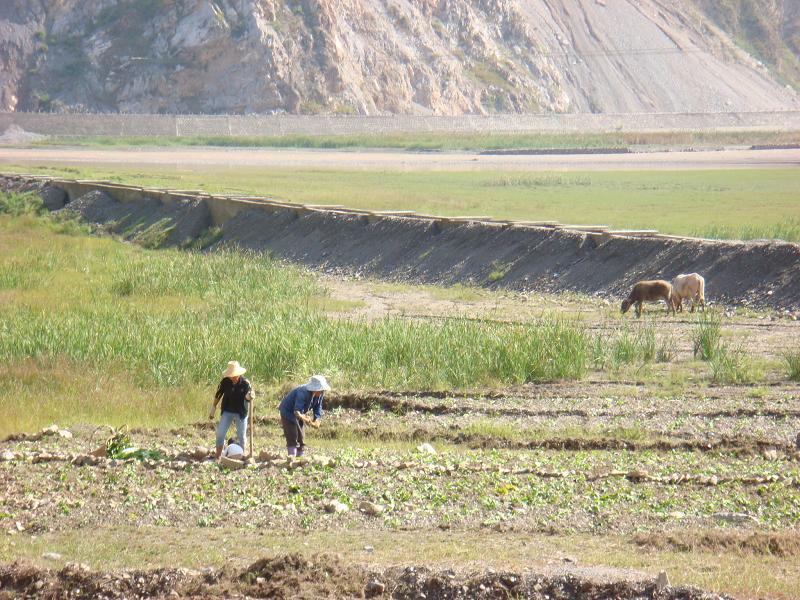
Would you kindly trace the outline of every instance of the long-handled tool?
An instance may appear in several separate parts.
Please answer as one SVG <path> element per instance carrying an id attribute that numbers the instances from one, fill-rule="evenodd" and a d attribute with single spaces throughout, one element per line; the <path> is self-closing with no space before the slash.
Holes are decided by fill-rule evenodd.
<path id="1" fill-rule="evenodd" d="M 253 456 L 254 451 L 253 448 L 254 444 L 253 440 L 254 434 L 254 405 L 255 393 L 253 393 L 250 403 L 249 428 L 249 453 L 248 457 L 250 460 Z"/>

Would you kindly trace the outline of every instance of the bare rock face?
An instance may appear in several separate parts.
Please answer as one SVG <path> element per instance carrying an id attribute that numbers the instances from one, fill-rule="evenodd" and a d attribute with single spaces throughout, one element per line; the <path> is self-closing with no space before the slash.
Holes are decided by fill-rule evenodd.
<path id="1" fill-rule="evenodd" d="M 196 113 L 483 114 L 495 112 L 588 112 L 691 111 L 784 109 L 800 107 L 795 93 L 776 83 L 764 67 L 740 50 L 716 27 L 710 30 L 690 1 L 626 0 L 605 3 L 576 0 L 135 0 L 5 0 L 0 5 L 0 110 L 113 111 L 144 113 Z"/>

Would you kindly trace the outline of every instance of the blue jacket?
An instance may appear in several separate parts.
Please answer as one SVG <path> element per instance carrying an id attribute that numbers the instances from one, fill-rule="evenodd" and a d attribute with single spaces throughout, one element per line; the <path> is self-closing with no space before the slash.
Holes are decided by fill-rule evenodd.
<path id="1" fill-rule="evenodd" d="M 312 409 L 315 420 L 320 420 L 322 414 L 322 402 L 324 391 L 317 400 L 312 400 L 312 392 L 308 391 L 304 384 L 293 389 L 281 402 L 279 408 L 282 417 L 291 422 L 297 422 L 294 411 L 304 414 Z"/>

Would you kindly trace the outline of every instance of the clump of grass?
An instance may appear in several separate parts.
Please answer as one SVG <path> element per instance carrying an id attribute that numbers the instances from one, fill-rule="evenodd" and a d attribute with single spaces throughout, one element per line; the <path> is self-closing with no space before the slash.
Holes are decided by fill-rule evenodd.
<path id="1" fill-rule="evenodd" d="M 712 381 L 719 383 L 737 384 L 750 383 L 760 380 L 763 374 L 753 361 L 749 359 L 741 348 L 731 348 L 726 344 L 722 344 L 717 349 L 714 355 L 709 361 Z"/>
<path id="2" fill-rule="evenodd" d="M 223 236 L 223 231 L 221 227 L 213 226 L 204 231 L 201 236 L 191 241 L 188 245 L 189 249 L 203 250 L 217 243 Z"/>
<path id="3" fill-rule="evenodd" d="M 709 361 L 713 359 L 719 351 L 721 342 L 721 316 L 717 311 L 709 310 L 702 313 L 698 319 L 697 326 L 693 335 L 693 353 L 695 358 L 699 357 L 705 361 Z"/>
<path id="4" fill-rule="evenodd" d="M 656 354 L 656 362 L 663 363 L 670 362 L 675 358 L 676 352 L 676 340 L 674 335 L 667 334 L 660 337 Z"/>
<path id="5" fill-rule="evenodd" d="M 4 193 L 0 194 L 0 214 L 4 214 L 17 217 L 25 215 L 43 215 L 46 211 L 42 199 L 38 195 L 31 193 L 22 193 L 12 192 L 10 193 Z"/>
<path id="6" fill-rule="evenodd" d="M 145 248 L 154 249 L 162 247 L 166 242 L 175 227 L 168 218 L 164 218 L 139 231 L 133 237 L 131 240 Z"/>
<path id="7" fill-rule="evenodd" d="M 649 363 L 656 359 L 656 346 L 655 327 L 653 323 L 647 322 L 633 328 L 626 326 L 619 330 L 611 346 L 611 358 L 614 365 L 637 363 Z"/>
<path id="8" fill-rule="evenodd" d="M 800 381 L 800 349 L 797 350 L 789 351 L 783 354 L 783 357 L 789 379 L 793 381 Z"/>
<path id="9" fill-rule="evenodd" d="M 493 283 L 499 281 L 505 277 L 511 268 L 511 263 L 493 262 L 492 265 L 492 270 L 488 276 L 488 281 Z"/>
<path id="10" fill-rule="evenodd" d="M 605 336 L 601 335 L 595 335 L 590 349 L 591 353 L 591 362 L 595 368 L 599 370 L 604 368 L 608 354 L 608 349 Z"/>
<path id="11" fill-rule="evenodd" d="M 522 438 L 521 432 L 509 423 L 486 419 L 473 422 L 465 426 L 462 431 L 466 436 L 479 436 L 496 440 L 503 440 L 514 441 Z"/>

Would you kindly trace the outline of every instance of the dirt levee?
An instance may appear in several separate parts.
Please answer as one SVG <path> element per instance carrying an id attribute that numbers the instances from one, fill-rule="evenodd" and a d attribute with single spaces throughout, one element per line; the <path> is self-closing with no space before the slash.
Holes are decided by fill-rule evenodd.
<path id="1" fill-rule="evenodd" d="M 465 283 L 547 291 L 565 290 L 626 296 L 631 284 L 639 279 L 670 278 L 680 273 L 698 271 L 707 278 L 707 296 L 715 300 L 787 308 L 800 306 L 800 245 L 770 242 L 716 242 L 654 238 L 613 237 L 604 243 L 589 234 L 554 229 L 469 223 L 444 227 L 436 221 L 404 218 L 385 218 L 370 222 L 362 216 L 320 212 L 298 215 L 290 209 L 270 213 L 254 209 L 240 213 L 224 224 L 222 243 L 233 243 L 313 266 L 437 284 Z"/>
<path id="2" fill-rule="evenodd" d="M 56 189 L 66 189 L 70 200 L 64 208 L 77 211 L 85 220 L 151 245 L 200 246 L 214 241 L 210 248 L 231 245 L 262 252 L 315 268 L 436 284 L 463 283 L 524 290 L 571 291 L 626 297 L 632 283 L 641 279 L 666 278 L 695 270 L 706 277 L 706 297 L 714 301 L 792 309 L 800 308 L 800 245 L 780 242 L 725 242 L 663 236 L 641 237 L 524 225 L 416 217 L 403 217 L 317 209 L 224 198 L 153 191 L 110 185 L 10 178 L 0 178 L 0 188 L 32 190 L 50 198 Z M 222 224 L 222 236 L 207 236 L 209 226 Z"/>
<path id="3" fill-rule="evenodd" d="M 546 575 L 499 572 L 460 574 L 450 571 L 434 571 L 424 567 L 397 567 L 374 572 L 357 565 L 349 566 L 332 556 L 318 555 L 309 560 L 298 554 L 260 559 L 242 571 L 207 569 L 200 571 L 176 568 L 113 572 L 98 572 L 82 564 L 69 563 L 60 570 L 42 569 L 26 563 L 18 563 L 0 566 L 0 598 L 47 598 L 146 597 L 150 598 L 189 597 L 194 598 L 239 597 L 280 599 L 359 598 L 429 599 L 438 600 L 465 598 L 499 599 L 514 598 L 538 599 L 561 598 L 566 600 L 611 598 L 632 599 L 657 597 L 663 599 L 720 599 L 726 597 L 689 587 L 657 589 L 653 581 L 623 580 L 608 582 L 569 573 Z"/>

